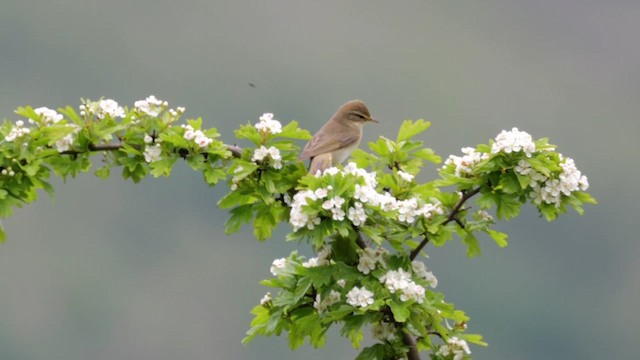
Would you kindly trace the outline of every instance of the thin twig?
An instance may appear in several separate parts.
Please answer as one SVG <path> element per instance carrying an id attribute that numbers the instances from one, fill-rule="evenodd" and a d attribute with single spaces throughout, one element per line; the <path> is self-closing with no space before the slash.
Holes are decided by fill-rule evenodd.
<path id="1" fill-rule="evenodd" d="M 462 196 L 454 207 L 449 214 L 447 218 L 442 225 L 447 225 L 449 222 L 454 221 L 461 227 L 464 228 L 464 226 L 458 217 L 457 217 L 460 212 L 466 210 L 462 208 L 462 207 L 467 200 L 480 192 L 481 188 L 479 187 L 467 192 L 463 192 Z M 410 254 L 410 259 L 414 260 L 430 240 L 425 232 L 424 238 L 421 242 Z"/>
<path id="2" fill-rule="evenodd" d="M 88 147 L 89 152 L 112 151 L 116 151 L 121 149 L 125 146 L 121 144 L 102 144 L 96 145 L 91 143 Z M 242 148 L 236 145 L 226 145 L 227 149 L 231 152 L 232 156 L 239 159 L 242 155 Z M 72 155 L 76 156 L 85 152 L 81 151 L 75 150 L 68 150 L 59 153 L 65 155 Z M 133 146 L 134 148 L 137 146 Z"/>

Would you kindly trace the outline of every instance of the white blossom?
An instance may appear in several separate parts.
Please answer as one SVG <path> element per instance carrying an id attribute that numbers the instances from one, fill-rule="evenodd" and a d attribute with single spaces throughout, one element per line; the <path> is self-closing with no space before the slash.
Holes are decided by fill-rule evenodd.
<path id="1" fill-rule="evenodd" d="M 145 135 L 143 139 L 144 143 L 149 144 L 153 141 L 153 139 L 150 135 L 146 134 Z"/>
<path id="2" fill-rule="evenodd" d="M 449 158 L 445 161 L 443 169 L 453 164 L 455 167 L 455 175 L 460 176 L 464 174 L 471 174 L 478 163 L 489 158 L 489 154 L 480 152 L 476 152 L 474 148 L 469 147 L 461 148 L 461 152 L 465 155 L 461 157 L 450 154 Z"/>
<path id="3" fill-rule="evenodd" d="M 315 300 L 313 304 L 314 308 L 320 313 L 324 312 L 330 306 L 340 301 L 341 296 L 340 293 L 334 290 L 331 290 L 328 296 L 324 299 L 322 299 L 321 294 L 317 294 Z"/>
<path id="4" fill-rule="evenodd" d="M 367 216 L 364 210 L 362 203 L 358 202 L 354 203 L 354 207 L 350 207 L 348 210 L 347 218 L 352 222 L 354 226 L 359 226 L 365 223 L 367 219 Z"/>
<path id="5" fill-rule="evenodd" d="M 422 304 L 425 298 L 425 289 L 420 285 L 412 281 L 411 280 L 403 290 L 402 288 L 402 292 L 400 296 L 401 301 L 415 300 L 417 303 Z"/>
<path id="6" fill-rule="evenodd" d="M 123 118 L 125 115 L 124 109 L 119 106 L 117 102 L 111 99 L 106 99 L 98 101 L 98 107 L 99 111 L 95 113 L 99 119 L 103 119 L 107 115 L 113 118 Z"/>
<path id="7" fill-rule="evenodd" d="M 521 159 L 518 163 L 514 170 L 519 174 L 522 175 L 529 175 L 533 170 L 530 164 L 527 160 Z"/>
<path id="8" fill-rule="evenodd" d="M 357 266 L 357 269 L 364 274 L 368 274 L 377 267 L 378 263 L 385 265 L 383 256 L 388 252 L 383 248 L 379 248 L 375 250 L 369 247 L 359 251 L 359 262 Z"/>
<path id="9" fill-rule="evenodd" d="M 274 114 L 270 113 L 265 113 L 259 118 L 260 122 L 255 125 L 255 128 L 261 132 L 273 134 L 277 134 L 282 132 L 282 128 L 281 123 L 277 120 L 273 119 Z"/>
<path id="10" fill-rule="evenodd" d="M 408 182 L 409 182 L 413 181 L 414 177 L 414 175 L 408 173 L 400 170 L 397 173 L 402 179 Z"/>
<path id="11" fill-rule="evenodd" d="M 270 158 L 273 160 L 272 167 L 276 169 L 282 169 L 282 159 L 280 153 L 278 149 L 272 146 L 268 148 L 262 145 L 254 151 L 254 153 L 251 160 L 255 163 L 262 161 L 266 158 Z"/>
<path id="12" fill-rule="evenodd" d="M 213 141 L 213 139 L 209 138 L 200 130 L 196 130 L 190 125 L 184 125 L 184 124 L 180 126 L 185 130 L 183 137 L 184 139 L 195 142 L 201 149 L 206 149 Z"/>
<path id="13" fill-rule="evenodd" d="M 494 220 L 493 216 L 488 213 L 487 211 L 483 210 L 478 210 L 476 213 L 477 218 L 482 221 L 492 222 Z"/>
<path id="14" fill-rule="evenodd" d="M 272 301 L 272 294 L 269 292 L 268 291 L 260 301 L 260 303 L 263 307 L 264 306 L 270 302 Z"/>
<path id="15" fill-rule="evenodd" d="M 281 271 L 281 270 L 285 268 L 286 264 L 286 259 L 284 258 L 279 258 L 281 259 L 277 259 L 272 262 L 272 266 L 270 268 L 270 272 L 275 276 L 279 275 Z"/>
<path id="16" fill-rule="evenodd" d="M 425 298 L 425 290 L 423 287 L 411 280 L 411 274 L 401 269 L 396 270 L 390 270 L 379 279 L 388 288 L 391 293 L 399 292 L 401 301 L 415 300 L 417 302 L 421 304 Z"/>
<path id="17" fill-rule="evenodd" d="M 453 360 L 462 360 L 465 354 L 467 355 L 471 354 L 471 352 L 466 341 L 462 339 L 456 337 L 452 337 L 447 340 L 447 343 L 442 345 L 436 353 L 436 355 L 446 356 L 453 355 Z"/>
<path id="18" fill-rule="evenodd" d="M 527 157 L 531 157 L 532 153 L 536 151 L 535 144 L 532 139 L 531 135 L 514 127 L 511 131 L 507 131 L 503 130 L 501 133 L 497 135 L 491 149 L 491 153 L 495 154 L 499 152 L 510 153 L 523 151 Z"/>
<path id="19" fill-rule="evenodd" d="M 314 225 L 313 219 L 312 219 L 303 211 L 303 207 L 307 205 L 309 200 L 315 201 L 317 198 L 314 192 L 310 190 L 302 190 L 294 195 L 291 203 L 290 220 L 289 220 L 293 227 L 295 231 L 305 227 L 311 226 L 311 230 Z"/>
<path id="20" fill-rule="evenodd" d="M 336 284 L 342 288 L 344 288 L 346 284 L 346 280 L 344 279 L 340 279 L 336 281 Z"/>
<path id="21" fill-rule="evenodd" d="M 63 119 L 63 115 L 60 114 L 53 110 L 46 107 L 39 107 L 41 108 L 34 109 L 34 112 L 40 116 L 42 120 L 44 120 L 45 124 L 48 125 L 54 124 L 58 122 Z"/>
<path id="22" fill-rule="evenodd" d="M 318 253 L 317 257 L 310 258 L 310 259 L 302 264 L 303 266 L 308 268 L 312 267 L 321 266 L 325 266 L 330 264 L 331 246 L 329 245 L 324 245 Z"/>
<path id="23" fill-rule="evenodd" d="M 139 100 L 134 103 L 134 107 L 136 111 L 142 112 L 150 116 L 155 117 L 159 115 L 159 113 L 169 104 L 165 101 L 163 101 L 156 99 L 155 95 L 151 95 L 144 100 Z"/>
<path id="24" fill-rule="evenodd" d="M 533 190 L 530 195 L 534 203 L 538 205 L 543 203 L 550 204 L 560 207 L 562 200 L 562 195 L 569 196 L 575 191 L 585 191 L 589 186 L 587 177 L 580 172 L 575 165 L 573 159 L 564 157 L 560 154 L 560 166 L 562 170 L 557 179 L 555 178 L 547 178 L 540 174 L 533 172 L 530 174 L 532 181 L 530 185 Z"/>
<path id="25" fill-rule="evenodd" d="M 438 281 L 431 271 L 429 271 L 424 263 L 418 260 L 413 260 L 411 264 L 412 264 L 412 268 L 414 273 L 419 277 L 429 282 L 431 287 L 433 288 L 437 287 Z"/>
<path id="26" fill-rule="evenodd" d="M 372 324 L 372 338 L 382 341 L 393 341 L 397 339 L 396 330 L 395 326 L 391 323 L 385 322 L 381 322 Z"/>
<path id="27" fill-rule="evenodd" d="M 162 149 L 160 144 L 156 144 L 154 145 L 146 145 L 143 154 L 146 162 L 149 163 L 161 160 L 161 153 Z"/>
<path id="28" fill-rule="evenodd" d="M 77 125 L 73 124 L 68 124 L 65 126 L 73 128 L 73 131 L 66 135 L 62 138 L 58 140 L 55 144 L 57 151 L 61 153 L 70 150 L 71 146 L 75 142 L 77 135 L 81 129 Z"/>
<path id="29" fill-rule="evenodd" d="M 30 133 L 30 129 L 24 127 L 24 123 L 22 120 L 18 120 L 13 128 L 11 129 L 9 134 L 5 136 L 5 140 L 9 142 L 11 142 L 18 138 L 20 138 Z"/>
<path id="30" fill-rule="evenodd" d="M 365 288 L 366 287 L 359 288 L 355 285 L 346 295 L 347 299 L 346 302 L 350 305 L 356 307 L 365 307 L 374 303 L 373 293 Z"/>

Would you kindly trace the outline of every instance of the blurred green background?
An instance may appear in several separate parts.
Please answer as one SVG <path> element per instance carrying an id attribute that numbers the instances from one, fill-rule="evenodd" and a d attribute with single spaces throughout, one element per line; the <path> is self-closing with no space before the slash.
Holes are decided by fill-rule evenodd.
<path id="1" fill-rule="evenodd" d="M 125 106 L 152 94 L 174 106 L 185 106 L 189 117 L 203 116 L 206 126 L 216 126 L 229 143 L 238 124 L 255 120 L 264 112 L 272 112 L 284 123 L 294 119 L 313 132 L 343 103 L 356 97 L 365 100 L 381 124 L 366 127 L 366 140 L 394 136 L 403 118 L 424 118 L 434 123 L 422 139 L 440 155 L 459 154 L 460 147 L 486 142 L 502 130 L 517 127 L 537 137 L 547 136 L 589 176 L 591 193 L 601 202 L 581 217 L 573 213 L 549 224 L 528 206 L 520 218 L 497 227 L 511 235 L 510 246 L 502 250 L 486 239 L 481 257 L 468 260 L 458 240 L 443 248 L 431 249 L 427 264 L 439 278 L 439 290 L 472 317 L 468 330 L 484 334 L 489 348 L 472 347 L 474 359 L 569 359 L 640 358 L 637 342 L 640 324 L 640 244 L 638 240 L 638 135 L 640 131 L 640 2 L 633 0 L 477 1 L 262 1 L 0 0 L 0 118 L 18 119 L 11 111 L 21 105 L 56 107 L 79 104 L 79 98 L 112 98 Z M 58 193 L 53 201 L 44 197 L 3 222 L 9 238 L 0 248 L 0 359 L 93 359 L 353 359 L 358 352 L 333 331 L 325 349 L 288 350 L 285 338 L 259 339 L 244 348 L 240 343 L 251 319 L 249 311 L 268 289 L 257 283 L 268 275 L 270 262 L 296 249 L 308 254 L 307 246 L 282 241 L 289 227 L 284 225 L 272 240 L 258 244 L 248 228 L 230 237 L 222 234 L 226 214 L 215 207 L 224 187 L 206 188 L 199 175 L 180 165 L 169 179 L 148 179 L 137 186 L 115 177 L 105 182 L 91 176 L 54 182 Z M 434 178 L 436 166 L 423 173 L 423 180 Z"/>

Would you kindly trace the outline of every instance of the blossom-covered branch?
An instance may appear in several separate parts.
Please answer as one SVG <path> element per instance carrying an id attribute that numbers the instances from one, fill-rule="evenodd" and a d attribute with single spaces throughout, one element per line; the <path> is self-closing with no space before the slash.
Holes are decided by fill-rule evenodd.
<path id="1" fill-rule="evenodd" d="M 251 224 L 257 240 L 267 240 L 281 223 L 289 223 L 292 228 L 287 240 L 309 241 L 317 255 L 307 258 L 294 253 L 273 261 L 270 271 L 273 276 L 262 283 L 272 288 L 252 311 L 255 316 L 245 342 L 258 335 L 288 334 L 290 347 L 297 348 L 307 340 L 315 347 L 324 346 L 327 330 L 334 325 L 342 326 L 341 333 L 359 348 L 364 338 L 364 329 L 368 327 L 375 343 L 362 349 L 359 359 L 419 359 L 418 349 L 430 349 L 432 359 L 469 359 L 471 352 L 469 344 L 484 345 L 481 336 L 467 333 L 468 317 L 435 290 L 439 280 L 419 257 L 428 243 L 441 246 L 457 235 L 466 245 L 469 256 L 481 252 L 476 233 L 484 233 L 505 247 L 507 235 L 493 229 L 495 215 L 499 220 L 517 217 L 521 206 L 529 202 L 551 221 L 571 207 L 582 213 L 582 205 L 596 202 L 586 191 L 589 183 L 571 159 L 560 154 L 544 138 L 535 141 L 528 133 L 514 129 L 502 132 L 487 144 L 462 149 L 462 156 L 451 155 L 440 170 L 440 179 L 428 182 L 417 181 L 419 173 L 427 162 L 439 163 L 441 158 L 415 138 L 431 125 L 423 120 L 403 122 L 395 140 L 382 137 L 369 145 L 371 152 L 355 151 L 348 165 L 329 168 L 318 174 L 308 174 L 305 165 L 298 160 L 299 147 L 294 140 L 307 140 L 312 136 L 293 120 L 284 126 L 270 113 L 263 114 L 255 124 L 242 124 L 235 134 L 242 147 L 221 142 L 216 128 L 204 129 L 201 118 L 181 120 L 185 108 L 169 108 L 168 103 L 150 96 L 127 108 L 110 99 L 83 101 L 78 110 L 68 107 L 57 110 L 26 107 L 16 110 L 21 119 L 14 122 L 5 121 L 0 128 L 0 217 L 10 216 L 13 208 L 36 199 L 38 189 L 53 191 L 47 180 L 54 174 L 63 178 L 91 170 L 90 156 L 103 155 L 102 166 L 94 172 L 105 179 L 116 168 L 121 168 L 123 178 L 139 182 L 146 176 L 168 176 L 179 158 L 194 170 L 202 173 L 205 184 L 227 183 L 229 191 L 217 204 L 231 213 L 224 230 L 230 234 L 245 224 Z M 0 241 L 4 241 L 4 231 L 0 226 Z"/>

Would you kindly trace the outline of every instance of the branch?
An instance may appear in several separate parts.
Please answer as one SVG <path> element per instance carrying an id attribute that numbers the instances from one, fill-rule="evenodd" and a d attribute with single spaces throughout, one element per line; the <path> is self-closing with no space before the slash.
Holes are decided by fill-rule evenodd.
<path id="1" fill-rule="evenodd" d="M 466 201 L 472 197 L 480 192 L 481 188 L 479 187 L 468 192 L 464 191 L 462 196 L 454 207 L 449 214 L 447 218 L 442 224 L 445 225 L 452 221 L 456 221 L 461 227 L 464 227 L 460 220 L 456 217 L 460 212 L 464 210 L 462 207 Z M 420 244 L 411 252 L 410 257 L 413 261 L 430 240 L 425 232 L 424 238 Z"/>
<path id="2" fill-rule="evenodd" d="M 93 144 L 89 144 L 88 150 L 92 152 L 107 151 L 115 151 L 119 150 L 123 148 L 123 144 L 101 144 L 97 145 Z M 227 149 L 231 152 L 232 156 L 236 158 L 240 158 L 242 154 L 242 148 L 236 145 L 226 145 Z M 77 155 L 84 153 L 83 151 L 71 150 L 65 151 L 59 154 L 78 156 Z"/>
<path id="3" fill-rule="evenodd" d="M 409 347 L 409 351 L 407 354 L 407 359 L 410 360 L 420 360 L 420 357 L 415 338 L 410 334 L 405 332 L 403 332 L 403 343 L 407 346 Z"/>

